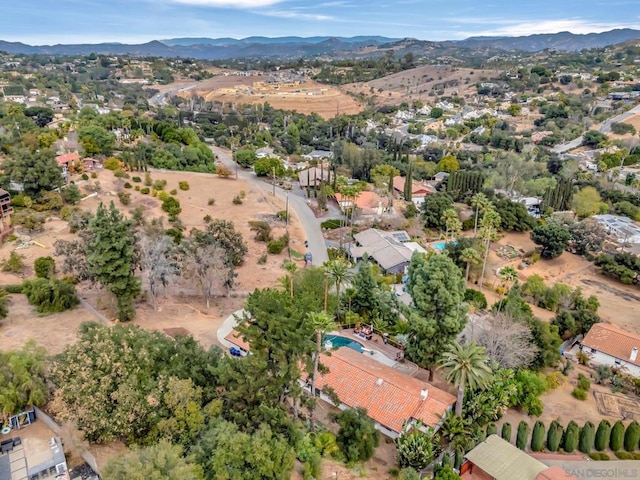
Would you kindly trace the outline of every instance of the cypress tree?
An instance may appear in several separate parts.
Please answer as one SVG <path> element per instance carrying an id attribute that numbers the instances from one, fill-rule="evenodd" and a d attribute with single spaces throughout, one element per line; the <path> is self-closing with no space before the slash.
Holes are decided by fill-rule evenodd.
<path id="1" fill-rule="evenodd" d="M 531 450 L 534 452 L 539 452 L 543 450 L 545 445 L 545 425 L 539 419 L 534 425 L 531 442 Z"/>
<path id="2" fill-rule="evenodd" d="M 404 200 L 408 202 L 412 202 L 412 191 L 413 169 L 413 162 L 409 162 L 407 167 L 405 181 L 404 190 L 403 195 L 404 193 Z"/>
<path id="3" fill-rule="evenodd" d="M 521 450 L 525 450 L 527 443 L 529 435 L 529 426 L 524 420 L 519 423 L 518 427 L 517 432 L 516 446 Z"/>
<path id="4" fill-rule="evenodd" d="M 463 462 L 465 453 L 464 449 L 460 448 L 456 448 L 454 462 L 454 467 L 456 470 L 460 470 L 460 468 Z"/>
<path id="5" fill-rule="evenodd" d="M 629 452 L 635 451 L 638 447 L 640 439 L 640 425 L 634 420 L 627 426 L 624 437 L 624 449 Z"/>
<path id="6" fill-rule="evenodd" d="M 593 423 L 588 420 L 584 425 L 580 431 L 579 444 L 578 448 L 580 452 L 585 453 L 590 453 L 594 446 L 595 434 L 595 427 Z"/>
<path id="7" fill-rule="evenodd" d="M 508 442 L 511 442 L 511 424 L 507 422 L 506 422 L 502 425 L 501 436 L 502 438 Z"/>
<path id="8" fill-rule="evenodd" d="M 493 422 L 492 422 L 487 425 L 486 435 L 487 437 L 491 435 L 497 434 L 497 427 L 495 423 Z"/>
<path id="9" fill-rule="evenodd" d="M 547 438 L 547 449 L 553 452 L 557 452 L 559 448 L 562 441 L 564 429 L 557 420 L 553 420 L 549 427 Z"/>
<path id="10" fill-rule="evenodd" d="M 570 421 L 565 430 L 564 435 L 562 449 L 567 453 L 572 453 L 576 448 L 578 446 L 580 430 L 579 426 L 573 421 Z"/>
<path id="11" fill-rule="evenodd" d="M 613 426 L 610 435 L 610 449 L 615 452 L 618 451 L 622 448 L 625 434 L 625 428 L 623 423 L 619 419 Z"/>
<path id="12" fill-rule="evenodd" d="M 610 437 L 611 431 L 611 426 L 608 420 L 604 419 L 599 423 L 599 425 L 596 433 L 594 445 L 596 450 L 601 451 L 605 450 L 609 444 Z"/>
<path id="13" fill-rule="evenodd" d="M 478 444 L 482 442 L 486 440 L 487 434 L 486 428 L 484 428 L 480 427 L 478 431 L 477 438 L 477 442 L 474 443 Z"/>
<path id="14" fill-rule="evenodd" d="M 451 456 L 450 456 L 449 452 L 444 452 L 442 458 L 442 466 L 444 467 L 448 466 L 452 466 Z"/>

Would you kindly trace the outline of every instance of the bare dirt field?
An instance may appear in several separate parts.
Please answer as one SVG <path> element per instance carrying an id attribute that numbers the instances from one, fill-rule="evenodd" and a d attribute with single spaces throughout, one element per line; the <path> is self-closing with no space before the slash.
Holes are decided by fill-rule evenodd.
<path id="1" fill-rule="evenodd" d="M 601 275 L 593 265 L 582 257 L 565 252 L 559 258 L 551 260 L 542 259 L 534 265 L 518 272 L 520 282 L 525 282 L 528 277 L 535 274 L 540 275 L 549 286 L 557 282 L 564 283 L 574 288 L 581 287 L 584 296 L 596 295 L 601 303 L 598 313 L 603 320 L 614 324 L 628 331 L 640 334 L 640 323 L 637 319 L 636 311 L 640 295 L 640 289 L 620 283 Z M 532 242 L 528 233 L 509 233 L 496 243 L 490 255 L 487 270 L 488 274 L 484 285 L 488 286 L 501 284 L 494 272 L 501 266 L 511 265 L 517 268 L 520 260 L 506 260 L 497 256 L 496 251 L 499 246 L 511 245 L 517 250 L 527 252 L 535 250 L 536 245 Z M 539 308 L 534 307 L 534 313 L 541 319 L 550 320 L 556 314 Z"/>
<path id="2" fill-rule="evenodd" d="M 368 96 L 375 95 L 374 101 L 375 105 L 394 104 L 419 100 L 424 102 L 431 98 L 430 93 L 436 90 L 443 90 L 437 86 L 444 86 L 444 95 L 456 95 L 465 96 L 475 93 L 475 84 L 483 77 L 488 81 L 500 72 L 493 70 L 478 70 L 448 66 L 427 65 L 394 74 L 368 82 L 362 82 L 345 85 L 342 90 L 349 92 L 362 93 Z"/>
<path id="3" fill-rule="evenodd" d="M 228 76 L 220 75 L 213 78 L 200 82 L 198 86 L 181 95 L 185 96 L 196 95 L 202 96 L 208 101 L 238 104 L 263 104 L 267 102 L 276 109 L 292 110 L 306 114 L 316 113 L 325 118 L 331 118 L 339 114 L 352 114 L 359 113 L 363 108 L 357 100 L 336 88 L 309 80 L 298 85 L 292 85 L 256 86 L 265 83 L 267 76 Z"/>

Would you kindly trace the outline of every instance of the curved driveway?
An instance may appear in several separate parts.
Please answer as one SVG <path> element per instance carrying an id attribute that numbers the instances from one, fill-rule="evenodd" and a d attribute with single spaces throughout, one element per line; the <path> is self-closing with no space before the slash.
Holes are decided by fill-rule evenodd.
<path id="1" fill-rule="evenodd" d="M 326 246 L 320 225 L 320 222 L 307 204 L 306 199 L 283 189 L 276 187 L 276 195 L 285 201 L 288 192 L 289 205 L 296 213 L 301 222 L 303 228 L 309 245 L 308 250 L 313 255 L 313 265 L 320 265 L 329 260 Z M 271 190 L 271 186 L 260 180 L 253 172 L 238 167 L 238 177 L 249 182 L 259 188 Z M 233 171 L 236 169 L 236 164 L 232 159 L 229 151 L 218 147 L 211 147 L 212 150 L 222 163 Z"/>

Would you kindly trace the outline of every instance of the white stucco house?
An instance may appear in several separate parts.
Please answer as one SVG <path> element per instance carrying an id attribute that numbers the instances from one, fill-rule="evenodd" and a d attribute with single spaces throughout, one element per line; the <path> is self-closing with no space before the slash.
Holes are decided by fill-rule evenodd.
<path id="1" fill-rule="evenodd" d="M 619 368 L 636 378 L 640 378 L 640 359 L 638 355 L 640 347 L 640 336 L 630 333 L 610 324 L 604 323 L 598 323 L 593 325 L 581 343 L 581 350 L 588 355 L 592 363 L 600 365 L 606 365 L 615 368 Z"/>

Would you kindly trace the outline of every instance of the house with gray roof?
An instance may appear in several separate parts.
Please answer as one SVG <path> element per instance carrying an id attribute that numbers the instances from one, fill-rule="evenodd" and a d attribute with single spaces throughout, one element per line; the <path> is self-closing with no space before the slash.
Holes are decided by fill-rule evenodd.
<path id="1" fill-rule="evenodd" d="M 356 245 L 350 248 L 350 256 L 356 261 L 361 260 L 366 254 L 376 262 L 384 272 L 390 274 L 403 273 L 408 265 L 414 252 L 427 253 L 425 249 L 416 242 L 411 242 L 408 234 L 403 231 L 387 232 L 372 228 L 354 235 Z"/>

